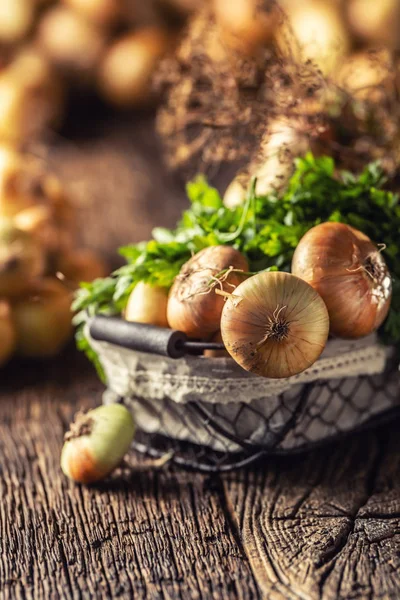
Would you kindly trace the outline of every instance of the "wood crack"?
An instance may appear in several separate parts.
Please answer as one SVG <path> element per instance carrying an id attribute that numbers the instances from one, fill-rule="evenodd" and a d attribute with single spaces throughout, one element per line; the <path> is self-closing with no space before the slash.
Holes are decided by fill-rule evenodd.
<path id="1" fill-rule="evenodd" d="M 361 600 L 378 597 L 395 600 L 400 597 L 400 504 L 394 489 L 400 490 L 400 438 L 397 427 L 394 422 L 390 428 L 383 426 L 380 432 L 366 432 L 354 438 L 296 458 L 271 459 L 266 470 L 255 466 L 251 477 L 244 478 L 231 476 L 226 485 L 226 492 L 236 514 L 237 522 L 242 523 L 243 539 L 256 577 L 265 597 L 275 600 L 298 598 L 309 600 Z"/>
<path id="2" fill-rule="evenodd" d="M 241 536 L 237 520 L 237 516 L 229 497 L 226 493 L 222 480 L 218 476 L 214 476 L 209 480 L 212 484 L 212 486 L 218 495 L 221 508 L 224 514 L 227 523 L 241 554 L 246 560 L 248 562 L 249 568 L 256 584 L 257 590 L 257 596 L 254 598 L 261 598 L 260 591 L 258 590 L 257 579 L 254 572 Z"/>

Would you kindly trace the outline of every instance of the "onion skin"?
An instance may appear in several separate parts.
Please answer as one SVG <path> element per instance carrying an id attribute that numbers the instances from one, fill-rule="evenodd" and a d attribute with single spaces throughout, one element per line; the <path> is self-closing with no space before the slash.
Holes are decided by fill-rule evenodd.
<path id="1" fill-rule="evenodd" d="M 190 337 L 204 339 L 216 333 L 220 328 L 220 320 L 224 302 L 223 297 L 216 295 L 214 289 L 209 287 L 211 279 L 230 267 L 245 272 L 249 269 L 247 260 L 240 252 L 229 246 L 213 246 L 204 249 L 192 257 L 188 262 L 184 264 L 170 291 L 167 309 L 167 318 L 170 327 L 184 332 Z M 223 283 L 223 289 L 231 293 L 235 286 L 239 285 L 245 276 L 233 271 Z M 203 293 L 208 289 L 208 293 Z"/>
<path id="2" fill-rule="evenodd" d="M 61 468 L 66 476 L 76 482 L 87 484 L 101 480 L 112 472 L 121 462 L 132 442 L 135 431 L 135 425 L 129 411 L 122 404 L 111 404 L 106 406 L 101 406 L 83 415 L 78 415 L 75 423 L 71 426 L 71 430 L 66 436 L 66 440 L 62 450 L 61 459 Z"/>
<path id="3" fill-rule="evenodd" d="M 250 372 L 269 378 L 285 378 L 298 374 L 312 365 L 319 357 L 325 347 L 329 331 L 329 316 L 324 302 L 311 286 L 295 276 L 281 272 L 262 272 L 244 281 L 227 300 L 223 310 L 221 321 L 221 332 L 226 348 L 237 363 Z"/>
<path id="4" fill-rule="evenodd" d="M 377 329 L 384 321 L 389 311 L 392 291 L 392 281 L 386 265 L 381 253 L 368 237 L 358 230 L 341 223 L 323 223 L 310 230 L 301 240 L 294 254 L 292 265 L 292 273 L 303 279 L 316 289 L 324 300 L 329 312 L 332 334 L 344 338 L 354 339 L 368 335 Z"/>

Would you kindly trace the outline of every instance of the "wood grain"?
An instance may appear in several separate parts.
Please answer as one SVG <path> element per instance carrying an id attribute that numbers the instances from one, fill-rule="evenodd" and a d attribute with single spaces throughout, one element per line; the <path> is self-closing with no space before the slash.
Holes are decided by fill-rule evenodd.
<path id="1" fill-rule="evenodd" d="M 84 359 L 69 351 L 63 358 L 46 365 L 14 364 L 4 375 L 0 399 L 0 568 L 1 598 L 117 598 L 258 598 L 258 590 L 246 557 L 234 536 L 224 505 L 220 482 L 181 471 L 172 471 L 135 473 L 130 471 L 119 475 L 112 481 L 97 487 L 81 487 L 70 482 L 60 473 L 59 458 L 64 432 L 76 410 L 93 406 L 99 401 L 102 388 Z M 25 369 L 25 379 L 30 385 L 20 384 L 20 368 Z"/>
<path id="2" fill-rule="evenodd" d="M 244 545 L 258 582 L 267 598 L 282 598 L 315 600 L 398 598 L 400 593 L 400 457 L 399 422 L 375 431 L 357 436 L 325 450 L 294 458 L 276 459 L 249 473 L 241 472 L 226 479 L 225 484 L 233 516 L 242 535 Z"/>

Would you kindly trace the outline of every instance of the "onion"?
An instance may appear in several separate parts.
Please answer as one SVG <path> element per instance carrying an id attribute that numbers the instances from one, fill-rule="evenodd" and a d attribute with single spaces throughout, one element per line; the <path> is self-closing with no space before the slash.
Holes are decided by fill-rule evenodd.
<path id="1" fill-rule="evenodd" d="M 308 139 L 297 118 L 286 118 L 282 117 L 273 121 L 269 128 L 260 145 L 260 153 L 258 158 L 259 164 L 254 175 L 257 177 L 256 192 L 259 195 L 270 194 L 273 190 L 278 194 L 284 190 L 294 170 L 294 160 L 308 151 L 310 147 Z"/>
<path id="2" fill-rule="evenodd" d="M 33 205 L 34 201 L 31 195 L 26 193 L 21 193 L 24 187 L 26 192 L 24 161 L 21 155 L 6 145 L 0 146 L 0 217 L 9 217 Z M 1 129 L 1 116 L 0 118 L 0 131 Z M 1 90 L 1 81 L 0 83 L 0 92 Z"/>
<path id="3" fill-rule="evenodd" d="M 373 44 L 382 44 L 399 48 L 400 7 L 398 0 L 380 0 L 376 1 L 366 0 L 348 0 L 344 4 L 350 26 L 354 33 L 361 38 Z"/>
<path id="4" fill-rule="evenodd" d="M 59 225 L 72 226 L 74 212 L 64 195 L 61 184 L 57 178 L 50 174 L 45 173 L 40 163 L 28 155 L 17 152 L 4 144 L 0 149 L 0 217 L 15 217 L 22 212 L 28 211 L 25 216 L 21 216 L 21 220 L 27 227 L 29 219 L 28 215 L 32 215 L 34 221 L 44 217 L 44 212 L 40 217 L 41 207 L 45 207 L 48 214 L 52 214 Z M 31 213 L 30 209 L 35 209 L 40 206 L 40 211 Z"/>
<path id="5" fill-rule="evenodd" d="M 32 137 L 59 120 L 63 104 L 63 89 L 59 79 L 46 62 L 39 54 L 32 50 L 28 50 L 21 53 L 14 60 L 0 75 L 0 138 L 14 144 Z"/>
<path id="6" fill-rule="evenodd" d="M 19 212 L 14 218 L 14 224 L 21 230 L 27 233 L 42 247 L 45 252 L 57 252 L 59 245 L 59 233 L 53 221 L 52 212 L 49 206 L 39 204 Z"/>
<path id="7" fill-rule="evenodd" d="M 236 0 L 233 2 L 230 0 L 214 0 L 213 4 L 216 21 L 221 29 L 225 41 L 231 46 L 248 54 L 252 54 L 259 48 L 272 40 L 280 18 L 280 13 L 275 3 L 266 4 L 264 9 L 260 7 L 260 3 L 255 0 Z"/>
<path id="8" fill-rule="evenodd" d="M 227 187 L 224 194 L 223 199 L 223 203 L 227 208 L 234 209 L 238 206 L 242 205 L 245 201 L 246 197 L 246 179 L 242 176 L 239 175 L 234 179 L 231 182 Z"/>
<path id="9" fill-rule="evenodd" d="M 369 100 L 375 102 L 383 101 L 387 97 L 388 91 L 393 91 L 395 86 L 395 71 L 393 65 L 393 61 L 389 51 L 385 49 L 373 52 L 359 52 L 348 57 L 348 58 L 335 75 L 338 84 L 355 98 L 362 101 Z"/>
<path id="10" fill-rule="evenodd" d="M 304 62 L 311 59 L 321 70 L 326 75 L 336 69 L 348 52 L 350 41 L 342 17 L 339 2 L 328 2 L 324 0 L 312 0 L 298 1 L 288 0 L 283 4 L 288 16 L 289 23 L 284 22 L 277 34 L 276 39 L 278 48 L 284 56 L 288 56 L 298 62 Z"/>
<path id="11" fill-rule="evenodd" d="M 58 6 L 46 12 L 40 23 L 38 33 L 38 44 L 52 64 L 67 72 L 79 74 L 81 76 L 87 74 L 90 78 L 98 63 L 105 44 L 105 39 L 103 32 L 82 18 L 67 7 Z"/>
<path id="12" fill-rule="evenodd" d="M 0 219 L 0 296 L 11 297 L 21 294 L 29 286 L 32 281 L 43 273 L 45 266 L 45 259 L 43 251 L 39 245 L 26 233 L 16 228 L 10 219 Z"/>
<path id="13" fill-rule="evenodd" d="M 99 72 L 99 87 L 106 99 L 117 106 L 126 107 L 141 105 L 149 101 L 152 97 L 151 80 L 158 62 L 168 49 L 171 41 L 169 37 L 163 29 L 155 27 L 149 27 L 124 36 L 112 45 L 105 56 Z"/>
<path id="14" fill-rule="evenodd" d="M 111 473 L 121 462 L 124 456 L 128 451 L 132 442 L 135 431 L 135 425 L 132 417 L 127 408 L 120 404 L 110 404 L 92 410 L 85 414 L 79 413 L 75 416 L 75 421 L 71 426 L 70 431 L 66 434 L 61 456 L 61 468 L 65 475 L 74 481 L 81 483 L 92 483 L 102 479 Z"/>
<path id="15" fill-rule="evenodd" d="M 132 322 L 145 323 L 162 327 L 168 327 L 167 315 L 168 289 L 151 285 L 143 282 L 139 282 L 130 295 L 125 312 L 125 319 Z"/>
<path id="16" fill-rule="evenodd" d="M 304 281 L 290 274 L 281 272 L 262 272 L 244 281 L 228 298 L 222 312 L 221 325 L 222 338 L 227 349 L 236 362 L 245 369 L 261 376 L 272 378 L 286 378 L 304 371 L 316 361 L 325 347 L 329 331 L 329 318 L 325 304 L 316 291 Z"/>
<path id="17" fill-rule="evenodd" d="M 42 166 L 36 160 L 32 160 L 30 156 L 14 152 L 5 147 L 0 147 L 0 217 L 12 217 L 12 224 L 16 229 L 24 232 L 46 252 L 56 255 L 69 249 L 73 244 L 74 211 L 62 192 L 62 187 L 57 178 L 44 172 Z"/>
<path id="18" fill-rule="evenodd" d="M 121 16 L 122 10 L 122 4 L 121 0 L 64 0 L 69 7 L 80 14 L 84 18 L 93 23 L 100 26 L 110 26 Z"/>
<path id="19" fill-rule="evenodd" d="M 276 118 L 271 122 L 260 143 L 260 150 L 250 166 L 246 168 L 245 173 L 240 174 L 230 183 L 225 192 L 223 199 L 224 205 L 230 208 L 234 208 L 244 202 L 249 179 L 249 171 L 256 179 L 256 194 L 261 195 L 267 195 L 271 193 L 281 194 L 285 189 L 294 170 L 294 162 L 296 158 L 305 154 L 310 150 L 310 141 L 305 128 L 304 120 L 295 116 Z"/>
<path id="20" fill-rule="evenodd" d="M 17 336 L 17 351 L 19 355 L 29 357 L 46 357 L 55 355 L 60 351 L 69 339 L 72 333 L 71 294 L 64 285 L 55 279 L 45 278 L 31 286 L 29 292 L 17 300 L 13 306 L 13 320 L 15 324 Z"/>
<path id="21" fill-rule="evenodd" d="M 346 338 L 358 338 L 370 334 L 382 324 L 388 313 L 390 306 L 392 287 L 391 277 L 381 253 L 366 235 L 344 224 L 327 222 L 314 227 L 300 241 L 293 257 L 292 272 L 306 281 L 321 295 L 327 306 L 330 318 L 332 334 Z"/>
<path id="22" fill-rule="evenodd" d="M 11 44 L 21 40 L 28 32 L 33 22 L 34 13 L 33 10 L 34 8 L 31 0 L 0 0 L 0 43 Z"/>
<path id="23" fill-rule="evenodd" d="M 214 293 L 214 289 L 217 285 L 230 293 L 243 279 L 243 272 L 248 272 L 248 262 L 240 252 L 229 246 L 212 246 L 204 249 L 192 257 L 188 262 L 184 264 L 170 291 L 167 309 L 167 317 L 170 327 L 185 332 L 188 336 L 196 338 L 205 338 L 217 332 L 220 328 L 220 320 L 224 302 L 223 298 Z"/>
<path id="24" fill-rule="evenodd" d="M 0 303 L 0 365 L 3 365 L 11 356 L 14 351 L 16 343 L 16 332 L 12 320 L 10 306 L 6 301 L 2 300 Z"/>

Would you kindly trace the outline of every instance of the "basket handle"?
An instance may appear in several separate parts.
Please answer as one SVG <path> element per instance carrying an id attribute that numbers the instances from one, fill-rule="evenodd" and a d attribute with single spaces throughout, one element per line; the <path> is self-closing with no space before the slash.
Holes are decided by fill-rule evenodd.
<path id="1" fill-rule="evenodd" d="M 119 346 L 141 352 L 151 353 L 172 358 L 180 358 L 187 354 L 201 354 L 205 349 L 222 350 L 226 347 L 221 343 L 201 342 L 188 339 L 185 333 L 176 330 L 140 323 L 128 322 L 121 318 L 98 315 L 91 319 L 89 325 L 89 333 L 94 340 L 107 342 Z"/>

